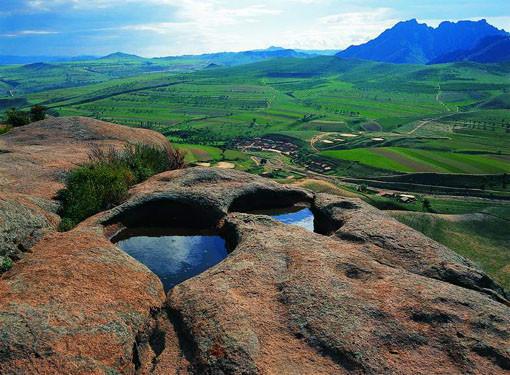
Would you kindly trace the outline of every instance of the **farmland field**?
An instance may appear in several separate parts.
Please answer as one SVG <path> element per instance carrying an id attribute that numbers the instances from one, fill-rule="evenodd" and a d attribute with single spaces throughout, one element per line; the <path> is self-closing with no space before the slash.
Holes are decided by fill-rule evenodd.
<path id="1" fill-rule="evenodd" d="M 321 154 L 328 157 L 358 162 L 370 166 L 383 169 L 388 169 L 399 172 L 426 172 L 476 174 L 480 174 L 503 173 L 510 172 L 510 165 L 506 162 L 493 155 L 477 155 L 438 151 L 433 151 L 395 147 L 385 147 L 383 148 L 364 148 L 348 150 L 323 151 Z"/>
<path id="2" fill-rule="evenodd" d="M 235 66 L 204 69 L 205 62 L 190 58 L 169 60 L 112 57 L 97 61 L 0 67 L 0 111 L 13 106 L 26 109 L 35 104 L 45 105 L 56 116 L 82 115 L 135 127 L 146 127 L 160 132 L 189 152 L 188 161 L 196 162 L 226 158 L 219 149 L 235 150 L 238 140 L 262 137 L 282 136 L 299 146 L 300 152 L 290 158 L 275 160 L 271 168 L 307 169 L 303 162 L 313 156 L 336 163 L 333 174 L 365 177 L 391 173 L 431 172 L 460 174 L 500 174 L 510 172 L 510 112 L 508 94 L 510 87 L 510 64 L 485 65 L 466 63 L 428 66 L 412 65 L 396 65 L 321 56 L 312 58 L 285 58 Z M 246 168 L 251 157 L 265 158 L 261 154 L 239 150 L 245 155 L 238 158 Z M 269 153 L 270 160 L 277 155 Z"/>

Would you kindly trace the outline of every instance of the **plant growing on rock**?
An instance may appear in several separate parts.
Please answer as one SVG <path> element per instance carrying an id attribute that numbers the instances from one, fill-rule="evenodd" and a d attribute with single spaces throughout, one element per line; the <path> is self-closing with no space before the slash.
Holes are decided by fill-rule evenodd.
<path id="1" fill-rule="evenodd" d="M 165 149 L 141 144 L 128 144 L 122 151 L 111 147 L 106 149 L 97 147 L 92 148 L 89 154 L 89 162 L 71 171 L 66 178 L 65 188 L 59 192 L 58 198 L 62 203 L 60 214 L 62 218 L 60 230 L 70 230 L 77 224 L 87 218 L 99 212 L 113 207 L 119 204 L 126 198 L 129 188 L 135 184 L 143 181 L 151 176 L 167 170 L 179 169 L 184 167 L 184 154 L 172 148 Z"/>
<path id="2" fill-rule="evenodd" d="M 11 268 L 12 268 L 13 263 L 11 259 L 8 257 L 4 257 L 0 256 L 0 274 L 7 271 Z"/>
<path id="3" fill-rule="evenodd" d="M 44 120 L 46 117 L 47 108 L 43 106 L 37 105 L 31 107 L 30 112 L 30 120 L 33 122 Z"/>
<path id="4" fill-rule="evenodd" d="M 12 126 L 10 125 L 1 125 L 0 123 L 0 135 L 4 134 L 11 130 Z"/>
<path id="5" fill-rule="evenodd" d="M 61 215 L 64 219 L 60 229 L 68 229 L 84 219 L 102 210 L 107 209 L 122 202 L 134 180 L 132 173 L 128 168 L 121 166 L 110 164 L 95 164 L 91 163 L 71 171 L 67 178 L 66 184 L 66 188 L 59 193 L 59 198 L 62 202 L 62 207 Z"/>
<path id="6" fill-rule="evenodd" d="M 30 117 L 28 113 L 23 111 L 17 110 L 16 108 L 12 108 L 12 109 L 6 111 L 5 114 L 5 123 L 14 127 L 17 127 L 26 125 L 30 123 Z"/>
<path id="7" fill-rule="evenodd" d="M 142 144 L 131 145 L 131 144 L 126 146 L 121 157 L 124 162 L 134 175 L 137 181 L 140 182 L 150 177 L 151 176 L 167 170 L 181 169 L 184 165 L 184 154 L 175 149 L 164 150 Z"/>

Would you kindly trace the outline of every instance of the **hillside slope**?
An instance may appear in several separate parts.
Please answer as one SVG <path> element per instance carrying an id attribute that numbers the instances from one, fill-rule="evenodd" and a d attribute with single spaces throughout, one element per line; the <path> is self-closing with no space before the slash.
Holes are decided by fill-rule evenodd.
<path id="1" fill-rule="evenodd" d="M 464 61 L 470 61 L 482 63 L 493 63 L 506 62 L 510 61 L 510 36 L 502 35 L 498 35 L 496 36 L 486 37 L 479 42 L 474 49 L 466 50 L 459 50 L 442 55 L 429 62 L 431 64 L 437 64 Z"/>

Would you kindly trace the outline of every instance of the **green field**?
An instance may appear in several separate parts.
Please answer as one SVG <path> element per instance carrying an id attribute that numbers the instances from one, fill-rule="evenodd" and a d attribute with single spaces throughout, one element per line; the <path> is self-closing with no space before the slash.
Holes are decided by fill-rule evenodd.
<path id="1" fill-rule="evenodd" d="M 194 144 L 182 144 L 176 143 L 174 146 L 185 153 L 185 162 L 189 164 L 206 163 L 214 166 L 221 162 L 226 162 L 234 164 L 236 168 L 245 171 L 255 173 L 259 170 L 253 160 L 246 154 L 238 151 L 229 149 L 221 149 L 217 147 Z"/>
<path id="2" fill-rule="evenodd" d="M 321 155 L 332 158 L 358 162 L 368 166 L 400 172 L 427 172 L 450 173 L 477 174 L 493 174 L 510 172 L 510 164 L 494 155 L 475 155 L 459 153 L 439 151 L 433 151 L 395 147 L 388 147 L 386 148 L 363 148 L 348 150 L 322 151 Z"/>
<path id="3" fill-rule="evenodd" d="M 510 245 L 510 233 L 508 229 L 510 214 L 509 206 L 503 209 L 486 209 L 477 214 L 466 214 L 462 216 L 444 216 L 435 214 L 398 212 L 392 214 L 401 222 L 421 232 L 435 240 L 447 246 L 477 264 L 492 276 L 508 290 L 510 290 Z"/>
<path id="4" fill-rule="evenodd" d="M 246 64 L 249 60 L 239 62 L 230 67 L 203 68 L 208 62 L 197 58 L 163 59 L 113 58 L 61 64 L 40 64 L 0 67 L 0 94 L 0 111 L 14 105 L 24 109 L 36 103 L 48 106 L 51 114 L 61 116 L 82 115 L 131 126 L 149 128 L 160 132 L 176 143 L 235 149 L 237 140 L 272 135 L 284 135 L 300 146 L 300 156 L 290 167 L 296 167 L 314 155 L 331 159 L 340 165 L 334 171 L 339 175 L 366 177 L 378 174 L 424 172 L 483 174 L 505 173 L 510 171 L 510 115 L 508 95 L 510 88 L 510 64 L 486 65 L 467 63 L 428 66 L 414 65 L 396 65 L 323 56 L 312 58 L 286 58 Z M 226 55 L 221 57 L 226 61 L 233 57 Z M 209 150 L 214 160 L 218 154 Z"/>

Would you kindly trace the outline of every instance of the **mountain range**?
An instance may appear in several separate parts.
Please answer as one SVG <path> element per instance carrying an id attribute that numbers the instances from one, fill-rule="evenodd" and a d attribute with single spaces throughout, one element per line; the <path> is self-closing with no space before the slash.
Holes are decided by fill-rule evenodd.
<path id="1" fill-rule="evenodd" d="M 304 58 L 322 55 L 334 55 L 339 50 L 297 50 L 271 46 L 266 49 L 251 50 L 238 52 L 225 52 L 211 53 L 196 55 L 188 55 L 161 57 L 155 58 L 153 60 L 164 60 L 168 61 L 193 59 L 202 61 L 208 64 L 215 64 L 221 66 L 231 66 L 277 58 L 288 58 L 293 57 L 300 58 Z M 44 63 L 54 63 L 78 61 L 103 60 L 128 60 L 149 61 L 153 59 L 141 57 L 136 55 L 119 52 L 117 52 L 101 57 L 88 56 L 70 57 L 44 56 L 16 56 L 0 55 L 0 65 Z"/>
<path id="2" fill-rule="evenodd" d="M 375 39 L 361 45 L 350 47 L 336 55 L 343 58 L 352 58 L 401 64 L 424 64 L 438 62 L 445 62 L 469 60 L 471 55 L 475 56 L 479 54 L 475 50 L 484 50 L 482 59 L 486 62 L 498 62 L 505 58 L 505 53 L 500 52 L 498 47 L 486 49 L 488 43 L 493 43 L 496 37 L 504 38 L 510 36 L 507 32 L 490 25 L 486 20 L 474 21 L 443 22 L 436 28 L 420 23 L 415 19 L 398 23 L 393 27 L 385 31 Z"/>
<path id="3" fill-rule="evenodd" d="M 113 53 L 103 57 L 86 56 L 70 57 L 40 56 L 10 56 L 0 55 L 0 65 L 17 64 L 49 63 L 100 60 L 114 61 L 135 60 L 141 64 L 164 63 L 192 61 L 197 66 L 206 67 L 233 66 L 280 58 L 307 58 L 322 55 L 335 55 L 342 58 L 374 61 L 401 64 L 435 64 L 462 61 L 472 61 L 482 63 L 510 61 L 510 34 L 491 25 L 485 20 L 476 21 L 442 22 L 438 27 L 434 28 L 413 19 L 398 23 L 375 38 L 363 44 L 350 47 L 340 52 L 329 50 L 311 50 L 291 49 L 272 46 L 266 49 L 251 50 L 238 52 L 222 52 L 197 55 L 170 56 L 151 59 L 120 52 Z"/>

